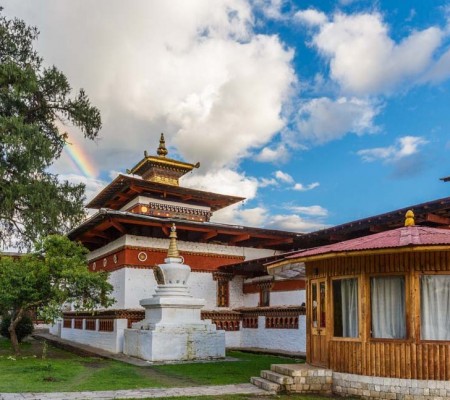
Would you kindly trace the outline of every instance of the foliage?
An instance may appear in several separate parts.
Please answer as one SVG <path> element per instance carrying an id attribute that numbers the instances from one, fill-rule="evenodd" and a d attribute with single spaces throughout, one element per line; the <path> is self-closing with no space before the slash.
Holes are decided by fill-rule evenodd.
<path id="1" fill-rule="evenodd" d="M 60 315 L 61 307 L 64 303 L 72 303 L 76 309 L 91 310 L 100 306 L 106 307 L 112 304 L 113 300 L 109 297 L 113 287 L 107 282 L 107 274 L 103 272 L 93 273 L 88 270 L 86 256 L 87 250 L 81 244 L 70 241 L 67 237 L 58 235 L 51 235 L 36 245 L 36 251 L 17 259 L 5 256 L 0 257 L 0 304 L 9 311 L 13 318 L 10 326 L 11 340 L 15 343 L 11 330 L 13 325 L 28 311 L 37 307 L 39 311 L 39 317 L 45 321 L 51 321 Z"/>
<path id="2" fill-rule="evenodd" d="M 101 120 L 99 110 L 91 104 L 83 89 L 75 97 L 70 96 L 71 88 L 65 75 L 53 66 L 44 68 L 42 59 L 33 48 L 33 43 L 39 35 L 36 28 L 27 26 L 23 21 L 16 19 L 10 20 L 3 16 L 0 8 L 0 245 L 29 248 L 33 242 L 50 233 L 60 233 L 79 223 L 83 216 L 84 185 L 74 185 L 67 182 L 60 182 L 57 175 L 52 174 L 47 170 L 60 155 L 68 140 L 67 134 L 60 131 L 65 123 L 69 123 L 82 131 L 86 138 L 95 139 L 101 126 Z"/>
<path id="3" fill-rule="evenodd" d="M 240 360 L 235 362 L 229 361 L 210 363 L 187 364 L 163 365 L 156 367 L 159 371 L 169 373 L 175 376 L 189 378 L 201 385 L 220 385 L 238 383 L 248 383 L 251 376 L 259 376 L 261 370 L 270 369 L 270 364 L 285 364 L 299 362 L 299 361 L 283 357 L 245 353 L 232 351 L 227 355 Z M 214 373 L 210 372 L 214 367 Z"/>
<path id="4" fill-rule="evenodd" d="M 34 328 L 32 319 L 28 315 L 24 315 L 19 321 L 15 329 L 16 334 L 19 344 L 22 340 L 33 332 Z M 8 315 L 2 317 L 0 328 L 0 334 L 4 337 L 10 339 L 10 333 L 8 329 L 11 323 L 11 317 Z"/>
<path id="5" fill-rule="evenodd" d="M 8 359 L 12 351 L 4 339 L 0 338 L 0 392 L 41 392 L 66 391 L 110 390 L 163 387 L 199 386 L 205 384 L 204 372 L 207 368 L 210 375 L 217 376 L 216 384 L 239 383 L 248 383 L 251 376 L 259 375 L 261 369 L 268 369 L 272 363 L 293 363 L 292 359 L 263 355 L 247 354 L 239 352 L 229 352 L 228 356 L 238 359 L 234 361 L 199 363 L 192 363 L 181 365 L 175 365 L 140 367 L 112 360 L 108 360 L 89 357 L 81 357 L 53 347 L 49 345 L 46 361 L 40 358 L 43 343 L 35 341 L 21 344 L 24 348 L 22 357 L 16 357 L 15 361 Z M 185 368 L 185 375 L 180 375 L 180 366 Z M 256 372 L 255 367 L 262 368 Z M 250 369 L 245 368 L 251 365 Z M 46 379 L 50 377 L 54 380 Z"/>

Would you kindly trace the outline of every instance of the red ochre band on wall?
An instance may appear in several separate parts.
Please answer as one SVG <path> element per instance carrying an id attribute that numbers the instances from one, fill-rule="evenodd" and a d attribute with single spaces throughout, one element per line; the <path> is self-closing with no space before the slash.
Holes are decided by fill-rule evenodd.
<path id="1" fill-rule="evenodd" d="M 93 271 L 112 271 L 127 267 L 149 269 L 158 264 L 162 264 L 167 256 L 167 250 L 159 249 L 147 249 L 132 247 L 126 247 L 117 251 L 106 254 L 89 262 L 89 268 Z M 180 253 L 184 258 L 186 264 L 190 266 L 193 271 L 216 271 L 220 266 L 232 264 L 245 260 L 243 256 L 237 256 L 208 253 L 191 253 L 181 251 Z"/>
<path id="2" fill-rule="evenodd" d="M 289 291 L 301 289 L 305 289 L 306 285 L 305 280 L 287 280 L 283 281 L 273 281 L 270 292 L 279 291 Z M 243 289 L 243 293 L 246 294 L 255 293 L 259 293 L 261 288 L 257 283 L 252 283 L 250 284 L 244 284 Z"/>

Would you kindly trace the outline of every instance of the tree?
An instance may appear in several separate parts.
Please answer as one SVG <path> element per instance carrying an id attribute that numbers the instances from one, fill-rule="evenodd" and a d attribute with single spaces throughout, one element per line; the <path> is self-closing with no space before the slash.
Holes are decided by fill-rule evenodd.
<path id="1" fill-rule="evenodd" d="M 101 126 L 101 117 L 98 109 L 91 104 L 83 89 L 74 97 L 70 96 L 71 88 L 66 77 L 55 67 L 44 67 L 42 59 L 33 48 L 33 43 L 39 35 L 36 28 L 27 26 L 23 21 L 16 19 L 9 20 L 3 14 L 0 6 L 0 245 L 22 248 L 30 248 L 32 243 L 48 234 L 65 232 L 80 222 L 84 215 L 84 185 L 80 184 L 76 185 L 59 181 L 57 175 L 48 172 L 48 168 L 59 158 L 68 138 L 67 133 L 61 133 L 57 127 L 69 123 L 81 130 L 86 138 L 95 139 Z"/>
<path id="2" fill-rule="evenodd" d="M 6 256 L 0 256 L 0 302 L 5 310 L 9 310 L 11 321 L 9 329 L 12 344 L 15 352 L 20 353 L 18 341 L 15 330 L 23 315 L 36 307 L 39 311 L 39 317 L 48 322 L 52 321 L 60 315 L 62 304 L 71 303 L 76 310 L 92 310 L 99 307 L 108 307 L 114 302 L 110 296 L 113 287 L 107 280 L 107 274 L 103 272 L 93 273 L 89 271 L 86 258 L 87 250 L 81 244 L 70 241 L 67 237 L 58 235 L 50 235 L 36 245 L 36 251 L 16 259 Z"/>

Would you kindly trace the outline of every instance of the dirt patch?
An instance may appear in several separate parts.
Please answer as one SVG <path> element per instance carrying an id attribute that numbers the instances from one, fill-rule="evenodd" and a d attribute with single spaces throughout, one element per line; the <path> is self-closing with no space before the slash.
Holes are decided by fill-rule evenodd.
<path id="1" fill-rule="evenodd" d="M 144 367 L 139 369 L 139 374 L 144 377 L 150 378 L 158 381 L 162 385 L 170 387 L 182 387 L 193 386 L 193 382 L 194 383 L 191 379 L 176 375 L 172 375 L 165 372 L 161 372 L 150 367 Z"/>

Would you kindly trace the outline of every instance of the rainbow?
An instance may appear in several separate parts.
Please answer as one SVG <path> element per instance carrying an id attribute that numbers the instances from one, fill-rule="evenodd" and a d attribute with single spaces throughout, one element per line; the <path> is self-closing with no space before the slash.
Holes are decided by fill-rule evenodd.
<path id="1" fill-rule="evenodd" d="M 76 166 L 83 175 L 89 178 L 97 178 L 98 174 L 99 174 L 98 169 L 80 143 L 73 135 L 69 135 L 66 146 L 64 147 L 64 151 L 70 159 Z"/>

